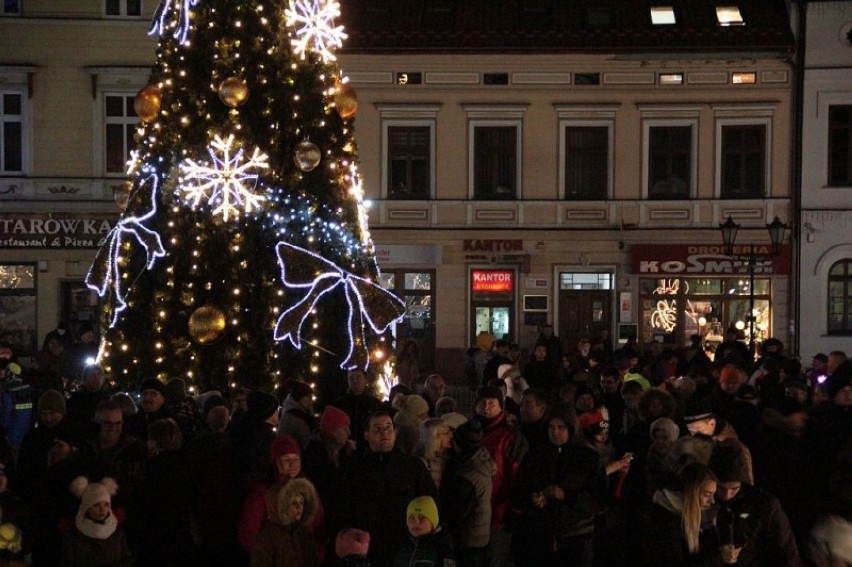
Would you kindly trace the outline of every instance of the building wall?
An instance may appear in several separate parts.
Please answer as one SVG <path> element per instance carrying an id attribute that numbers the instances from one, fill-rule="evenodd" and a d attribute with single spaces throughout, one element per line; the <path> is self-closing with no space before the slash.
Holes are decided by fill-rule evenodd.
<path id="1" fill-rule="evenodd" d="M 800 288 L 809 292 L 801 294 L 801 329 L 800 340 L 802 357 L 806 359 L 814 354 L 838 349 L 852 352 L 852 337 L 828 335 L 828 272 L 832 264 L 839 260 L 852 258 L 852 241 L 848 235 L 852 218 L 852 187 L 828 187 L 828 108 L 835 104 L 852 104 L 852 44 L 846 36 L 852 28 L 852 2 L 808 3 L 803 105 L 802 158 L 802 188 Z"/>

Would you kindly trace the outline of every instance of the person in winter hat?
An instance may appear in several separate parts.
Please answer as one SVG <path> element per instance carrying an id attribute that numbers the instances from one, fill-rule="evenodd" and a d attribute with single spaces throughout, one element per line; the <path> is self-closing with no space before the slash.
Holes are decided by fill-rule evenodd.
<path id="1" fill-rule="evenodd" d="M 125 533 L 118 525 L 116 518 L 111 509 L 111 498 L 117 492 L 118 486 L 112 478 L 105 478 L 98 482 L 89 482 L 87 478 L 81 476 L 72 481 L 70 490 L 81 499 L 74 525 L 74 529 L 65 536 L 62 553 L 62 565 L 69 567 L 85 567 L 96 565 L 120 567 L 132 565 L 132 558 Z"/>
<path id="2" fill-rule="evenodd" d="M 269 520 L 260 531 L 251 554 L 251 567 L 312 567 L 318 564 L 317 545 L 308 526 L 314 519 L 318 509 L 318 500 L 315 488 L 308 480 L 298 477 L 280 488 L 274 487 L 269 491 L 276 491 L 276 507 L 271 512 Z"/>
<path id="3" fill-rule="evenodd" d="M 335 553 L 338 559 L 337 565 L 341 567 L 370 567 L 371 563 L 367 556 L 369 551 L 370 536 L 368 532 L 354 528 L 345 528 L 338 533 L 335 542 Z"/>
<path id="4" fill-rule="evenodd" d="M 425 567 L 446 567 L 455 566 L 455 559 L 452 539 L 448 531 L 443 529 L 439 522 L 437 505 L 432 497 L 423 495 L 415 498 L 408 505 L 406 515 L 406 524 L 408 529 L 409 537 L 397 553 L 393 565 L 397 567 L 407 567 L 413 565 Z"/>

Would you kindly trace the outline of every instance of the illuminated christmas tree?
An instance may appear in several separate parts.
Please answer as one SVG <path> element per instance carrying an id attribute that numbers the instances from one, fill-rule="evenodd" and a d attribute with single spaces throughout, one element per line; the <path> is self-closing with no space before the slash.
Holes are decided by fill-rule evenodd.
<path id="1" fill-rule="evenodd" d="M 232 385 L 269 388 L 292 376 L 312 380 L 335 369 L 368 368 L 371 354 L 386 328 L 403 312 L 399 300 L 376 284 L 378 274 L 356 166 L 356 148 L 351 124 L 357 109 L 357 97 L 336 66 L 334 51 L 347 36 L 333 21 L 341 14 L 335 0 L 162 0 L 150 30 L 161 37 L 149 84 L 136 96 L 135 109 L 141 120 L 129 169 L 129 204 L 87 274 L 87 283 L 105 299 L 105 326 L 99 359 L 118 385 L 131 385 L 143 378 L 180 376 L 202 389 Z"/>

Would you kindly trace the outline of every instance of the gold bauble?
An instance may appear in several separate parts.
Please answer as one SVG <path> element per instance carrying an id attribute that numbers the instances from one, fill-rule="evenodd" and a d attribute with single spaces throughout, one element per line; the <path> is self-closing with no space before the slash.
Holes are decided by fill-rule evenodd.
<path id="1" fill-rule="evenodd" d="M 162 98 L 161 92 L 158 86 L 152 84 L 141 89 L 137 94 L 134 100 L 134 109 L 136 113 L 143 122 L 148 122 L 156 118 L 161 108 Z"/>
<path id="2" fill-rule="evenodd" d="M 188 325 L 189 333 L 193 340 L 202 345 L 211 344 L 220 338 L 226 327 L 226 318 L 224 312 L 217 307 L 212 305 L 205 305 L 196 309 L 189 318 Z"/>
<path id="3" fill-rule="evenodd" d="M 319 147 L 315 144 L 307 140 L 298 143 L 294 153 L 294 161 L 298 168 L 305 172 L 310 172 L 318 166 L 321 160 L 321 152 Z"/>
<path id="4" fill-rule="evenodd" d="M 241 77 L 233 76 L 226 79 L 220 84 L 218 93 L 222 102 L 231 108 L 235 108 L 243 104 L 247 99 L 249 95 L 248 87 L 245 81 Z"/>
<path id="5" fill-rule="evenodd" d="M 346 119 L 355 115 L 358 109 L 358 98 L 355 89 L 346 83 L 338 83 L 334 99 L 337 112 L 342 118 Z"/>

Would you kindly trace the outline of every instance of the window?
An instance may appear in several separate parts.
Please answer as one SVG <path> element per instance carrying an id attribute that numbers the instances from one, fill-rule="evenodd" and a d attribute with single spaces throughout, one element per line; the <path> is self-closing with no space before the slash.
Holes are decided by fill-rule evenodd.
<path id="1" fill-rule="evenodd" d="M 682 199 L 690 197 L 693 178 L 693 127 L 689 125 L 662 125 L 648 127 L 647 138 L 648 199 Z"/>
<path id="2" fill-rule="evenodd" d="M 518 188 L 518 174 L 519 128 L 514 125 L 474 125 L 473 130 L 473 178 L 474 198 L 490 200 L 511 200 L 517 198 Z"/>
<path id="3" fill-rule="evenodd" d="M 17 356 L 34 356 L 38 347 L 36 299 L 36 264 L 0 264 L 0 317 L 3 321 L 4 340 L 9 338 Z"/>
<path id="4" fill-rule="evenodd" d="M 609 126 L 594 126 L 570 125 L 564 127 L 564 139 L 565 199 L 572 200 L 602 200 L 607 198 L 609 186 L 609 160 L 610 130 Z"/>
<path id="5" fill-rule="evenodd" d="M 650 11 L 651 21 L 653 25 L 671 25 L 676 23 L 676 19 L 673 7 L 671 6 L 651 6 Z"/>
<path id="6" fill-rule="evenodd" d="M 844 259 L 833 264 L 829 271 L 828 288 L 828 333 L 833 334 L 852 334 L 852 260 Z"/>
<path id="7" fill-rule="evenodd" d="M 18 174 L 23 173 L 24 163 L 24 93 L 18 92 L 0 91 L 0 174 Z"/>
<path id="8" fill-rule="evenodd" d="M 105 0 L 105 6 L 104 13 L 106 16 L 121 17 L 137 17 L 141 16 L 141 0 Z"/>
<path id="9" fill-rule="evenodd" d="M 105 174 L 125 174 L 127 162 L 131 151 L 135 148 L 134 133 L 139 121 L 134 109 L 134 101 L 135 95 L 108 94 L 104 95 L 105 114 L 105 135 L 104 140 L 105 162 Z"/>
<path id="10" fill-rule="evenodd" d="M 387 180 L 387 198 L 404 199 L 429 199 L 431 191 L 431 165 L 432 143 L 432 129 L 430 125 L 416 126 L 389 126 L 387 128 L 387 159 L 388 163 Z"/>
<path id="11" fill-rule="evenodd" d="M 717 6 L 715 8 L 718 25 L 726 27 L 729 26 L 740 26 L 745 24 L 745 23 L 738 7 L 736 6 Z"/>
<path id="12" fill-rule="evenodd" d="M 435 368 L 435 336 L 436 322 L 435 297 L 437 286 L 435 270 L 399 270 L 384 270 L 379 278 L 382 286 L 394 292 L 405 304 L 405 311 L 401 319 L 391 325 L 391 331 L 395 338 L 397 348 L 408 339 L 414 340 L 420 348 L 419 368 Z"/>
<path id="13" fill-rule="evenodd" d="M 721 126 L 721 198 L 761 198 L 766 196 L 766 126 L 762 124 Z"/>
<path id="14" fill-rule="evenodd" d="M 521 196 L 522 119 L 528 105 L 519 104 L 494 105 L 490 104 L 462 104 L 468 116 L 469 196 L 474 199 L 485 200 L 514 200 Z"/>
<path id="15" fill-rule="evenodd" d="M 22 10 L 22 0 L 3 0 L 3 6 L 1 15 L 6 16 L 13 16 L 20 15 Z"/>
<path id="16" fill-rule="evenodd" d="M 410 105 L 381 103 L 376 105 L 382 120 L 382 184 L 384 197 L 390 199 L 431 199 L 435 194 L 435 131 L 438 111 L 442 108 L 440 104 L 420 104 Z"/>
<path id="17" fill-rule="evenodd" d="M 828 182 L 828 186 L 847 186 L 852 185 L 852 105 L 831 105 L 829 109 L 829 119 Z"/>

